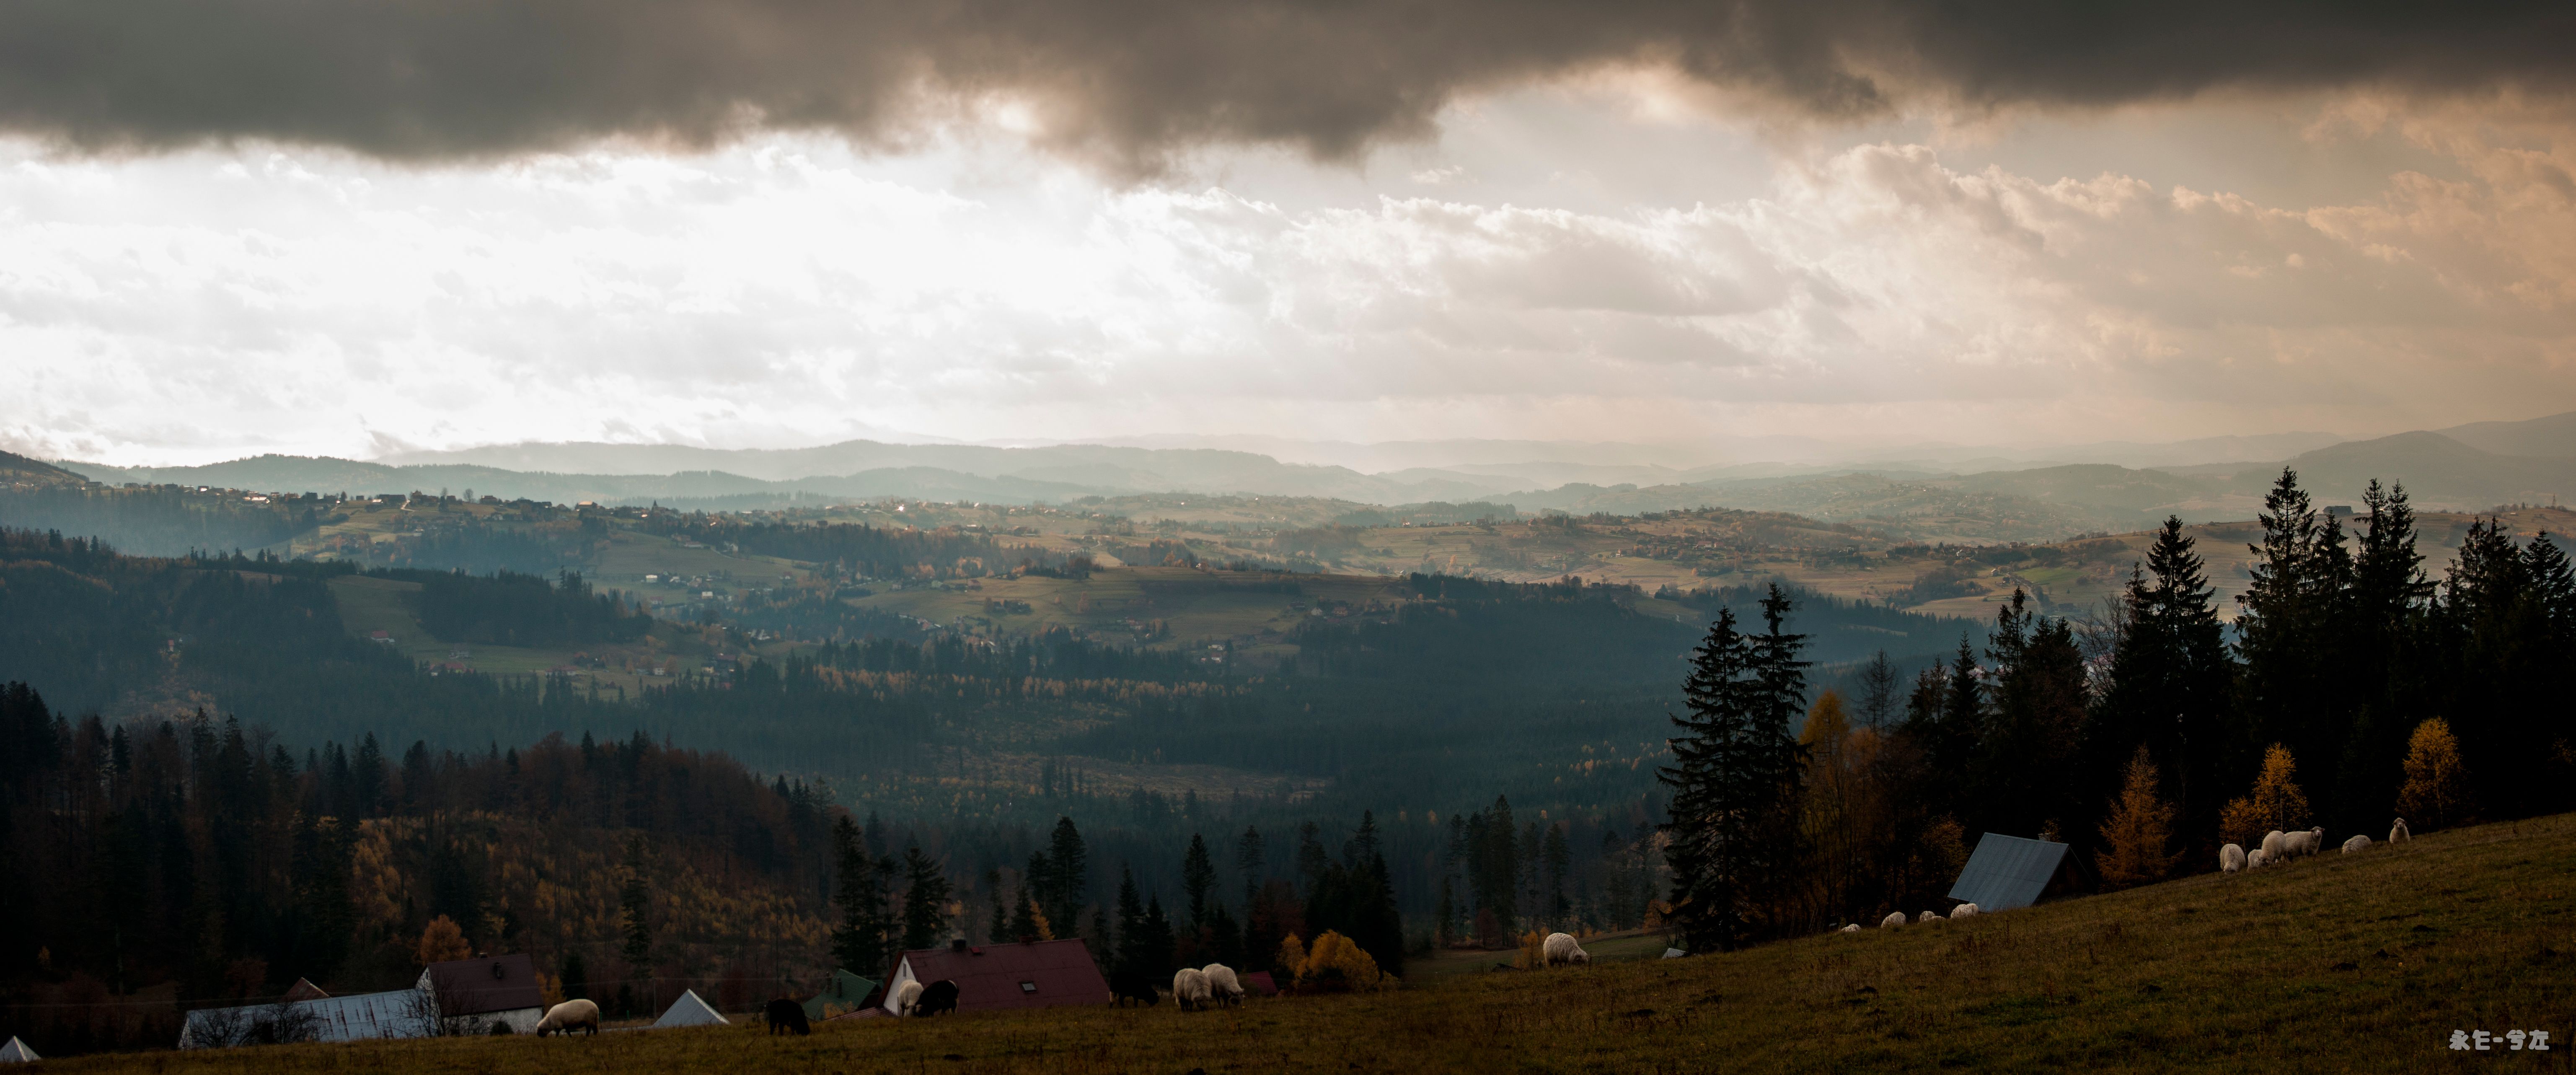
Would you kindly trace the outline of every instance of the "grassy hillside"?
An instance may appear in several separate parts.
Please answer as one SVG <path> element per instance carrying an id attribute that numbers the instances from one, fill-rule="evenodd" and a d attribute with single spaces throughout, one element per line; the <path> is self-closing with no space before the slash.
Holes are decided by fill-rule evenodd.
<path id="1" fill-rule="evenodd" d="M 1290 1071 L 2040 1070 L 2387 1071 L 2564 1069 L 2576 1052 L 2576 1009 L 2566 988 L 2576 970 L 2576 815 L 2425 836 L 2404 847 L 2311 859 L 2241 877 L 2213 875 L 1956 923 L 1810 938 L 1738 953 L 1540 973 L 1464 973 L 1381 995 L 1257 1001 L 1234 1013 L 1097 1008 L 828 1025 L 809 1038 L 768 1039 L 744 1016 L 730 1029 L 614 1034 L 591 1040 L 480 1039 L 335 1046 L 295 1046 L 154 1057 L 156 1072 L 396 1071 L 400 1072 L 953 1071 L 961 1072 Z M 2456 1053 L 2446 1047 L 2452 1030 L 2548 1029 L 2550 1054 Z M 63 1071 L 131 1069 L 129 1055 L 60 1062 Z"/>

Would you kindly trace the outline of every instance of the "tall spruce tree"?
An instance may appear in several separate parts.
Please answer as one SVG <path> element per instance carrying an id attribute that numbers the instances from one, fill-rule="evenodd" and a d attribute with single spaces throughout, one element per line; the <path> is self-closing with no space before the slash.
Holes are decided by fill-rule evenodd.
<path id="1" fill-rule="evenodd" d="M 2024 593 L 2018 588 L 2001 608 L 1987 653 L 1993 665 L 1990 709 L 1976 761 L 1981 804 L 1971 829 L 2029 836 L 2052 830 L 2062 833 L 2091 833 L 2094 790 L 2081 784 L 2078 762 L 2088 713 L 2087 674 L 2069 624 L 2063 619 L 2036 615 L 2026 609 Z"/>
<path id="2" fill-rule="evenodd" d="M 1044 861 L 1047 878 L 1045 889 L 1046 912 L 1059 936 L 1073 936 L 1080 911 L 1087 901 L 1088 859 L 1084 840 L 1071 817 L 1060 817 L 1050 835 L 1049 848 Z"/>
<path id="3" fill-rule="evenodd" d="M 1194 933 L 1209 923 L 1210 895 L 1216 883 L 1217 871 L 1205 841 L 1200 834 L 1193 833 L 1185 852 L 1182 867 L 1183 886 L 1188 899 L 1188 928 Z"/>
<path id="4" fill-rule="evenodd" d="M 1673 903 L 1686 945 L 1693 951 L 1734 950 L 1766 929 L 1764 903 L 1794 855 L 1796 788 L 1805 758 L 1793 730 L 1804 709 L 1804 662 L 1798 659 L 1805 638 L 1782 630 L 1790 602 L 1775 584 L 1762 603 L 1766 632 L 1749 636 L 1737 630 L 1731 609 L 1722 609 L 1704 642 L 1693 652 L 1692 669 L 1683 686 L 1688 714 L 1670 717 L 1682 733 L 1669 741 L 1676 763 L 1659 769 L 1659 778 L 1672 789 L 1667 860 L 1674 872 Z"/>
<path id="5" fill-rule="evenodd" d="M 888 959 L 885 943 L 885 896 L 878 863 L 871 861 L 862 846 L 861 832 L 846 814 L 834 824 L 835 885 L 834 898 L 841 910 L 841 920 L 830 939 L 836 965 L 861 977 L 876 978 L 883 975 Z"/>
<path id="6" fill-rule="evenodd" d="M 2146 745 L 2158 770 L 2172 777 L 2171 792 L 2177 804 L 2177 843 L 2188 861 L 2206 860 L 2214 853 L 2220 811 L 2232 786 L 2228 761 L 2243 748 L 2231 716 L 2235 671 L 2193 541 L 2177 517 L 2169 516 L 2151 545 L 2142 571 L 2134 569 L 2123 597 L 2123 625 L 2085 751 L 2087 782 L 2095 789 L 2114 787 L 2139 745 Z"/>
<path id="7" fill-rule="evenodd" d="M 2347 614 L 2337 626 L 2344 662 L 2335 672 L 2349 679 L 2354 718 L 2333 780 L 2337 827 L 2368 827 L 2394 814 L 2399 771 L 2416 715 L 2433 706 L 2436 681 L 2426 664 L 2429 623 L 2426 613 L 2435 588 L 2424 572 L 2412 507 L 2402 485 L 2387 489 L 2374 479 L 2365 489 Z"/>
<path id="8" fill-rule="evenodd" d="M 1116 936 L 1113 949 L 1117 954 L 1113 969 L 1121 976 L 1132 979 L 1142 976 L 1142 981 L 1154 981 L 1158 969 L 1151 964 L 1152 951 L 1145 928 L 1143 899 L 1128 865 L 1121 863 L 1120 882 L 1116 897 Z M 1112 938 L 1102 937 L 1103 947 L 1113 947 Z"/>
<path id="9" fill-rule="evenodd" d="M 2283 743 L 2299 758 L 2339 759 L 2344 753 L 2355 703 L 2346 649 L 2353 569 L 2338 519 L 2320 517 L 2294 471 L 2285 467 L 2266 496 L 2261 544 L 2248 547 L 2256 558 L 2236 626 L 2243 673 L 2238 680 L 2246 743 Z M 2322 817 L 2336 818 L 2331 786 L 2320 785 L 2314 806 Z"/>
<path id="10" fill-rule="evenodd" d="M 906 847 L 903 866 L 907 881 L 902 917 L 904 950 L 916 950 L 939 946 L 946 940 L 949 927 L 948 903 L 952 894 L 951 885 L 938 861 L 924 852 L 916 842 Z"/>

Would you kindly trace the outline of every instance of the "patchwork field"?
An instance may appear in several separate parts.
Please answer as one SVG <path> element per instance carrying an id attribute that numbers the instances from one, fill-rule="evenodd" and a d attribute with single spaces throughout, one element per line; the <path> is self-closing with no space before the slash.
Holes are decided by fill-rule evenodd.
<path id="1" fill-rule="evenodd" d="M 732 1028 L 608 1034 L 594 1039 L 481 1038 L 79 1058 L 49 1064 L 60 1071 L 255 1072 L 807 1072 L 1000 1072 L 1607 1071 L 2085 1070 L 2328 1071 L 2567 1070 L 2576 1040 L 2576 815 L 2422 836 L 2409 845 L 2303 860 L 2246 875 L 2210 875 L 1959 922 L 1815 937 L 1683 960 L 1630 959 L 1570 970 L 1424 973 L 1402 988 L 1378 994 L 1256 1000 L 1240 1010 L 1204 1013 L 1101 1007 L 826 1024 L 810 1037 L 769 1038 L 745 1015 Z M 2548 1031 L 2548 1053 L 2513 1050 L 2509 1030 Z M 2453 1033 L 2488 1032 L 2487 1052 L 2453 1050 Z M 1639 936 L 1600 942 L 1605 954 L 1660 942 Z"/>

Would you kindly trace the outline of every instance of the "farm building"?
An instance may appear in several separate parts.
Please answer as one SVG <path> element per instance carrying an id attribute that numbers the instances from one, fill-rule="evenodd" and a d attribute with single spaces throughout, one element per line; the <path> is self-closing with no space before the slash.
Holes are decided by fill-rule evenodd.
<path id="1" fill-rule="evenodd" d="M 684 992 L 652 1025 L 653 1029 L 700 1026 L 729 1025 L 729 1021 L 717 1012 L 691 989 Z"/>
<path id="2" fill-rule="evenodd" d="M 188 1012 L 178 1043 L 180 1049 L 227 1047 L 284 1040 L 329 1042 L 429 1036 L 431 1025 L 419 989 L 331 997 L 323 994 L 274 1004 L 202 1009 Z"/>
<path id="3" fill-rule="evenodd" d="M 959 989 L 957 1008 L 960 1012 L 1110 1003 L 1113 995 L 1081 939 L 1064 939 L 970 947 L 961 940 L 947 948 L 906 951 L 887 983 L 884 1010 L 895 1015 L 894 1000 L 907 982 L 920 981 L 924 986 L 944 980 L 955 982 Z"/>
<path id="4" fill-rule="evenodd" d="M 433 1012 L 451 1032 L 489 1033 L 494 1023 L 507 1023 L 515 1033 L 533 1033 L 544 1012 L 543 986 L 531 958 L 523 952 L 505 955 L 435 963 L 425 968 L 414 988 L 431 998 Z"/>
<path id="5" fill-rule="evenodd" d="M 877 983 L 844 970 L 835 970 L 830 978 L 816 994 L 802 1002 L 809 1020 L 820 1021 L 855 1010 L 866 1003 L 877 988 Z"/>

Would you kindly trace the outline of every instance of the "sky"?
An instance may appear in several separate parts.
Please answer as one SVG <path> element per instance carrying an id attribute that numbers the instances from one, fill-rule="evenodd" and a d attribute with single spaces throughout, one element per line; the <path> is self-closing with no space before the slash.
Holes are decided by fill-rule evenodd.
<path id="1" fill-rule="evenodd" d="M 2316 430 L 2358 436 L 2576 410 L 2576 116 L 2562 50 L 2576 17 L 2551 6 L 2322 14 L 2303 4 L 2036 7 L 1980 22 L 1899 0 L 1804 3 L 1031 3 L 543 0 L 526 4 L 221 0 L 111 5 L 39 0 L 0 11 L 0 384 L 0 449 L 124 465 L 204 462 L 263 452 L 354 456 L 542 439 L 787 447 L 859 437 L 1013 442 L 1242 434 L 1349 441 L 1497 438 L 1682 444 L 1757 436 L 2022 445 Z"/>

